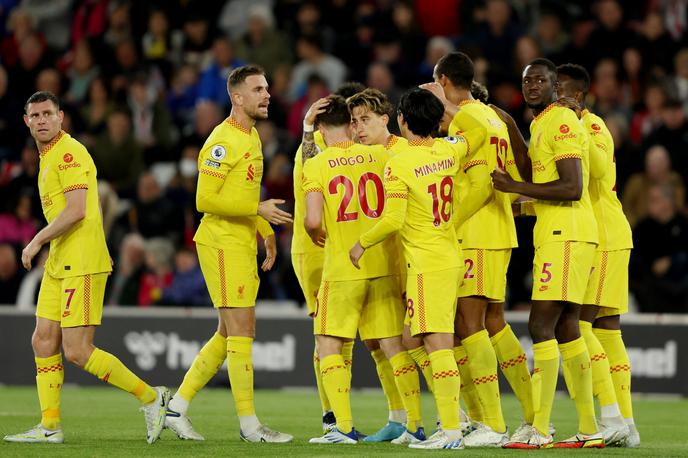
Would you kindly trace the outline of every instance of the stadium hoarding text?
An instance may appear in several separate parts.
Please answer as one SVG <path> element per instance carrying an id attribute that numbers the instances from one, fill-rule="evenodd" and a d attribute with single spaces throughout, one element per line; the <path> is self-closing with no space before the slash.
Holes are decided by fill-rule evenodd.
<path id="1" fill-rule="evenodd" d="M 96 334 L 96 344 L 118 356 L 123 362 L 151 384 L 177 387 L 202 345 L 216 331 L 217 321 L 213 310 L 161 309 L 147 311 L 125 308 L 106 310 L 102 325 Z M 632 385 L 634 393 L 660 393 L 688 395 L 688 321 L 687 317 L 648 315 L 624 316 L 624 336 L 632 366 Z M 303 313 L 299 310 L 294 313 L 258 313 L 257 334 L 253 349 L 256 388 L 305 387 L 314 385 L 312 362 L 313 347 L 312 322 L 299 316 Z M 33 385 L 35 381 L 35 367 L 30 342 L 35 322 L 32 314 L 18 311 L 12 307 L 0 307 L 0 334 L 3 344 L 11 350 L 0 353 L 0 383 L 11 385 Z M 357 341 L 353 362 L 353 387 L 379 387 L 374 365 L 361 343 Z M 525 348 L 530 363 L 532 364 L 532 343 L 527 336 L 527 314 L 509 314 L 508 319 Z M 65 383 L 101 384 L 95 377 L 66 364 Z M 223 368 L 209 384 L 213 385 L 227 385 L 227 372 Z M 503 391 L 510 391 L 503 378 L 500 385 Z M 562 376 L 559 389 L 564 389 Z"/>

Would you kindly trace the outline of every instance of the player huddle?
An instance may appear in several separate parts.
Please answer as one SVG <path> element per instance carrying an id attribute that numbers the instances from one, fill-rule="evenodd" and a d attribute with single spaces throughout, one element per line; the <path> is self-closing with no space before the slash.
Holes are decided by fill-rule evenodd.
<path id="1" fill-rule="evenodd" d="M 373 89 L 355 89 L 346 99 L 338 94 L 317 101 L 305 115 L 302 147 L 296 156 L 294 179 L 296 199 L 292 260 L 314 321 L 315 344 L 314 363 L 323 413 L 324 436 L 312 439 L 311 443 L 347 443 L 389 441 L 419 449 L 454 449 L 466 447 L 544 448 L 588 448 L 608 445 L 637 446 L 640 440 L 631 415 L 629 366 L 619 327 L 619 315 L 627 310 L 627 267 L 631 245 L 630 229 L 614 191 L 615 172 L 612 140 L 602 120 L 583 108 L 590 78 L 582 67 L 570 64 L 557 68 L 547 59 L 536 59 L 523 71 L 523 94 L 535 117 L 527 147 L 511 116 L 474 98 L 473 64 L 464 53 L 450 53 L 438 61 L 433 82 L 407 92 L 401 98 L 395 114 L 402 137 L 392 136 L 386 128 L 393 111 L 384 95 Z M 511 250 L 518 245 L 513 217 L 522 214 L 536 215 L 533 303 L 528 327 L 534 342 L 534 372 L 530 375 L 522 347 L 503 317 L 507 272 Z M 349 402 L 351 343 L 358 333 L 371 352 L 389 405 L 389 422 L 375 434 L 365 437 L 355 430 Z M 579 416 L 579 434 L 555 443 L 550 418 L 561 355 L 565 379 Z M 497 372 L 499 366 L 522 405 L 523 423 L 509 436 L 501 409 Z M 434 434 L 426 436 L 420 412 L 420 371 L 436 401 L 438 420 Z M 601 403 L 601 420 L 595 419 L 594 396 Z M 459 409 L 459 397 L 464 398 L 467 414 Z M 439 130 L 450 136 L 437 139 Z"/>
<path id="2" fill-rule="evenodd" d="M 295 211 L 292 261 L 314 323 L 314 367 L 323 414 L 323 435 L 309 440 L 316 444 L 350 444 L 388 441 L 418 449 L 460 449 L 465 447 L 576 448 L 640 445 L 631 407 L 629 362 L 621 335 L 619 316 L 627 310 L 627 271 L 631 242 L 630 229 L 615 193 L 614 146 L 603 120 L 583 108 L 590 78 L 582 67 L 570 64 L 557 68 L 547 59 L 536 59 L 523 70 L 523 96 L 534 114 L 528 146 L 510 115 L 486 103 L 486 91 L 474 82 L 473 62 L 463 53 L 450 53 L 437 62 L 433 82 L 403 94 L 395 111 L 383 93 L 349 82 L 333 95 L 315 102 L 305 115 L 302 144 L 296 154 L 294 172 Z M 106 382 L 133 394 L 143 403 L 149 443 L 156 442 L 165 426 L 183 439 L 203 440 L 186 415 L 191 401 L 226 361 L 242 437 L 246 442 L 290 442 L 294 437 L 268 428 L 257 419 L 253 401 L 252 343 L 255 333 L 255 301 L 258 288 L 256 232 L 264 239 L 267 255 L 261 269 L 271 270 L 277 252 L 271 224 L 292 223 L 291 215 L 279 209 L 280 199 L 261 201 L 262 147 L 254 123 L 267 117 L 270 95 L 263 70 L 250 65 L 232 71 L 226 84 L 232 103 L 231 115 L 213 130 L 200 152 L 196 207 L 205 214 L 194 238 L 203 275 L 218 316 L 218 328 L 198 354 L 173 398 L 165 387 L 149 387 L 112 355 L 93 346 L 93 335 L 101 317 L 105 281 L 110 270 L 96 195 L 96 170 L 85 148 L 61 130 L 62 113 L 52 93 L 34 93 L 25 106 L 25 120 L 41 151 L 40 191 L 48 224 L 25 249 L 21 258 L 26 268 L 44 243 L 52 245 L 39 299 L 33 340 L 42 422 L 26 432 L 4 437 L 9 442 L 61 442 L 60 397 L 63 375 L 61 347 L 72 362 Z M 512 249 L 517 246 L 514 216 L 535 214 L 532 306 L 528 328 L 534 343 L 534 370 L 531 377 L 522 347 L 504 317 L 506 274 Z M 389 409 L 389 423 L 368 437 L 356 430 L 350 407 L 352 346 L 358 333 L 373 357 Z M 566 383 L 579 415 L 578 435 L 555 443 L 550 419 L 561 356 Z M 510 435 L 502 413 L 497 373 L 498 365 L 521 404 L 523 423 Z M 435 398 L 438 418 L 427 435 L 421 414 L 419 372 Z M 89 260 L 68 247 L 87 240 L 98 241 Z M 394 115 L 402 136 L 391 135 L 387 126 Z M 601 406 L 601 420 L 595 419 L 594 396 Z M 64 167 L 76 159 L 84 167 Z"/>

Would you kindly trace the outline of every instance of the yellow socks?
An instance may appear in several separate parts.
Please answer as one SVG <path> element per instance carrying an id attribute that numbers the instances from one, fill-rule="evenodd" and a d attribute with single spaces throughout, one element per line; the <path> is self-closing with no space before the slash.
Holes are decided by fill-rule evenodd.
<path id="1" fill-rule="evenodd" d="M 622 337 L 621 330 L 615 330 L 599 329 L 595 328 L 593 331 L 603 347 L 606 353 L 608 358 L 613 385 L 622 416 L 628 421 L 633 419 L 633 413 L 631 397 L 631 380 L 630 363 Z"/>
<path id="2" fill-rule="evenodd" d="M 579 432 L 585 434 L 593 434 L 597 432 L 597 426 L 595 415 L 593 396 L 591 363 L 589 353 L 583 337 L 579 338 L 567 343 L 559 344 L 559 348 L 561 352 L 563 371 L 568 389 L 571 397 L 574 401 L 578 415 L 579 423 Z"/>
<path id="3" fill-rule="evenodd" d="M 226 340 L 226 347 L 228 363 L 228 371 L 232 394 L 235 402 L 236 412 L 239 417 L 249 417 L 255 415 L 254 403 L 253 382 L 252 347 L 253 338 L 244 336 L 229 336 Z"/>
<path id="4" fill-rule="evenodd" d="M 371 352 L 371 355 L 375 362 L 378 376 L 388 403 L 388 407 L 391 417 L 392 412 L 397 411 L 402 411 L 403 413 L 405 407 L 395 381 L 395 374 L 390 362 L 386 357 L 381 349 L 378 349 Z M 404 418 L 389 418 L 394 421 L 404 422 Z"/>
<path id="5" fill-rule="evenodd" d="M 342 356 L 344 360 L 344 363 L 350 375 L 351 374 L 352 366 L 352 357 L 354 342 L 352 341 L 342 343 Z"/>
<path id="6" fill-rule="evenodd" d="M 407 429 L 411 432 L 415 432 L 418 427 L 422 425 L 422 420 L 420 402 L 420 386 L 418 374 L 415 363 L 407 351 L 401 351 L 392 357 L 389 362 L 394 371 L 394 379 L 398 393 L 401 394 L 406 413 L 406 419 Z"/>
<path id="7" fill-rule="evenodd" d="M 435 399 L 437 409 L 443 429 L 453 431 L 459 430 L 459 402 L 460 380 L 459 373 L 452 349 L 438 350 L 429 354 L 433 375 L 433 392 Z"/>
<path id="8" fill-rule="evenodd" d="M 559 366 L 559 353 L 556 340 L 552 339 L 546 341 L 537 343 L 533 345 L 534 358 L 534 368 L 532 378 L 532 388 L 534 415 L 533 425 L 542 435 L 549 435 L 549 428 L 550 418 L 558 376 Z"/>
<path id="9" fill-rule="evenodd" d="M 142 404 L 148 404 L 156 400 L 157 395 L 154 389 L 144 382 L 127 368 L 120 360 L 113 355 L 95 347 L 84 368 L 88 372 L 105 382 L 133 394 Z"/>
<path id="10" fill-rule="evenodd" d="M 225 337 L 216 332 L 201 349 L 184 377 L 183 381 L 174 397 L 180 397 L 188 404 L 194 397 L 209 381 L 219 370 L 227 356 L 227 342 Z M 186 409 L 179 413 L 186 414 Z"/>
<path id="11" fill-rule="evenodd" d="M 314 348 L 313 358 L 313 362 L 314 370 L 318 392 L 321 404 L 323 414 L 331 411 L 332 409 L 323 386 L 320 365 L 320 360 L 317 352 L 317 348 Z"/>
<path id="12" fill-rule="evenodd" d="M 334 354 L 321 358 L 320 365 L 322 377 L 322 382 L 336 418 L 337 428 L 342 432 L 347 433 L 351 432 L 353 425 L 350 402 L 350 393 L 351 377 L 349 372 L 346 367 L 342 354 Z"/>
<path id="13" fill-rule="evenodd" d="M 520 403 L 523 411 L 524 419 L 526 423 L 532 424 L 534 415 L 533 406 L 531 378 L 527 363 L 526 355 L 518 339 L 509 325 L 507 324 L 503 329 L 490 338 L 501 370 L 507 380 Z"/>
<path id="14" fill-rule="evenodd" d="M 580 331 L 588 350 L 591 359 L 592 373 L 593 394 L 598 400 L 603 411 L 602 418 L 606 417 L 604 410 L 608 410 L 610 406 L 617 406 L 615 410 L 619 411 L 615 392 L 613 386 L 608 358 L 600 342 L 593 332 L 592 327 L 592 323 L 580 320 L 579 323 Z M 621 413 L 616 412 L 618 416 Z"/>
<path id="15" fill-rule="evenodd" d="M 474 385 L 468 361 L 469 361 L 465 348 L 462 346 L 456 346 L 453 350 L 455 360 L 460 374 L 461 386 L 460 384 L 461 397 L 465 404 L 467 413 L 471 420 L 483 422 L 483 411 L 481 403 Z"/>
<path id="16" fill-rule="evenodd" d="M 426 382 L 427 387 L 430 392 L 433 392 L 433 384 L 432 369 L 430 361 L 427 353 L 423 345 L 418 347 L 407 351 L 408 353 L 415 362 L 420 369 Z"/>
<path id="17" fill-rule="evenodd" d="M 462 340 L 462 344 L 468 357 L 472 381 L 479 398 L 483 413 L 482 422 L 497 432 L 505 432 L 506 428 L 502 411 L 497 372 L 497 360 L 487 330 L 482 330 Z"/>
<path id="18" fill-rule="evenodd" d="M 37 370 L 36 382 L 40 406 L 42 415 L 41 422 L 42 426 L 49 430 L 55 430 L 59 428 L 60 422 L 60 401 L 61 389 L 64 379 L 64 371 L 62 361 L 62 357 L 60 353 L 46 358 L 35 358 Z"/>

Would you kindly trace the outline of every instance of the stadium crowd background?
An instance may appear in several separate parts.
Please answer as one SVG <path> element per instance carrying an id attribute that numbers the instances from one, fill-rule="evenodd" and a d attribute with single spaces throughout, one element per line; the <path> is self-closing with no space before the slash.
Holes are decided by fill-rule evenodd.
<path id="1" fill-rule="evenodd" d="M 488 86 L 491 102 L 513 114 L 526 136 L 531 117 L 520 94 L 520 72 L 530 60 L 543 55 L 558 64 L 570 62 L 585 65 L 593 80 L 588 107 L 605 119 L 616 144 L 617 191 L 633 229 L 635 247 L 630 265 L 631 310 L 645 312 L 688 313 L 688 224 L 685 191 L 688 173 L 688 5 L 682 0 L 615 1 L 435 0 L 332 0 L 316 2 L 285 0 L 124 1 L 120 0 L 1 0 L 0 11 L 0 303 L 33 308 L 43 270 L 24 271 L 19 262 L 21 249 L 44 223 L 37 186 L 38 154 L 22 119 L 24 101 L 36 90 L 50 90 L 60 97 L 65 115 L 64 128 L 87 146 L 97 166 L 106 233 L 115 266 L 106 295 L 107 305 L 140 306 L 202 306 L 210 303 L 194 250 L 193 235 L 201 216 L 195 211 L 196 159 L 206 137 L 230 112 L 225 80 L 231 69 L 249 62 L 265 67 L 271 87 L 270 118 L 257 124 L 264 155 L 263 198 L 284 198 L 293 210 L 292 170 L 294 153 L 300 141 L 303 115 L 311 103 L 350 79 L 384 91 L 395 104 L 404 89 L 431 80 L 435 62 L 454 48 L 468 53 L 476 63 L 477 79 Z M 526 308 L 530 297 L 533 218 L 518 218 L 519 249 L 514 251 L 509 273 L 508 308 Z M 303 299 L 290 263 L 291 227 L 277 227 L 279 256 L 274 270 L 262 275 L 259 299 Z"/>

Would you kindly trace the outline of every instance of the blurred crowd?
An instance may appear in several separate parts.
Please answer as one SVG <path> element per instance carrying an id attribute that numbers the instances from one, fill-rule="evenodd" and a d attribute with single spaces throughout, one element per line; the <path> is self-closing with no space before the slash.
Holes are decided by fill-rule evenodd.
<path id="1" fill-rule="evenodd" d="M 20 251 L 44 223 L 37 189 L 38 153 L 22 121 L 23 103 L 36 90 L 50 90 L 60 97 L 65 115 L 64 128 L 88 147 L 97 167 L 106 235 L 115 266 L 106 295 L 106 304 L 129 306 L 178 305 L 193 306 L 210 304 L 191 239 L 201 217 L 194 208 L 198 152 L 209 134 L 230 112 L 225 80 L 231 70 L 248 62 L 264 66 L 271 86 L 270 118 L 255 125 L 262 139 L 265 162 L 263 198 L 284 198 L 293 207 L 292 177 L 293 157 L 300 139 L 303 115 L 311 103 L 351 79 L 384 91 L 394 103 L 409 86 L 431 81 L 433 66 L 442 55 L 453 50 L 465 51 L 476 61 L 476 79 L 488 86 L 491 102 L 509 111 L 519 122 L 526 136 L 531 117 L 520 92 L 520 72 L 530 60 L 544 55 L 558 64 L 573 62 L 586 66 L 593 80 L 588 106 L 605 119 L 616 144 L 617 191 L 633 229 L 635 246 L 630 269 L 634 310 L 645 312 L 688 312 L 688 221 L 686 217 L 685 184 L 688 179 L 688 3 L 681 0 L 616 1 L 516 0 L 335 0 L 319 1 L 273 0 L 136 1 L 114 0 L 1 0 L 0 5 L 0 303 L 33 307 L 42 273 L 40 267 L 26 273 L 19 263 Z M 291 227 L 276 228 L 280 256 L 273 271 L 262 275 L 259 298 L 302 300 L 290 262 Z M 529 301 L 532 259 L 532 219 L 518 221 L 520 248 L 514 253 L 509 274 L 509 308 L 520 308 Z"/>

